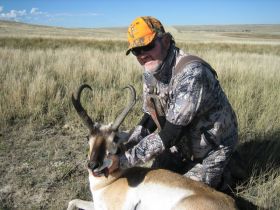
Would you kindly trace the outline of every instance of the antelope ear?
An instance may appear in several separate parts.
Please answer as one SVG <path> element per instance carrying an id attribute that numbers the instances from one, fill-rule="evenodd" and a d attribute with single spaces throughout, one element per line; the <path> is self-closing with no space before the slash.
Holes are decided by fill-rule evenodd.
<path id="1" fill-rule="evenodd" d="M 121 144 L 122 143 L 127 142 L 128 139 L 130 135 L 129 131 L 119 131 L 121 132 L 117 132 L 114 140 L 117 144 Z"/>
<path id="2" fill-rule="evenodd" d="M 122 154 L 126 151 L 126 147 L 125 147 L 124 143 L 127 142 L 129 135 L 129 134 L 125 132 L 121 132 L 121 133 L 116 134 L 115 138 L 113 139 L 114 151 L 111 151 L 111 154 Z"/>
<path id="3" fill-rule="evenodd" d="M 112 154 L 116 154 L 118 146 L 118 138 L 116 134 L 114 133 L 116 132 L 112 132 L 109 136 L 106 141 L 107 145 L 107 153 Z"/>

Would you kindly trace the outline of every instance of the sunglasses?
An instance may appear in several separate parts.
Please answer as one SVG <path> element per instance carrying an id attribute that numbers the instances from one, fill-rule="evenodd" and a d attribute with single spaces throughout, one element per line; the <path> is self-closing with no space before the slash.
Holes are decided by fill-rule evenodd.
<path id="1" fill-rule="evenodd" d="M 153 42 L 148 45 L 142 47 L 138 47 L 131 49 L 132 54 L 136 56 L 138 56 L 142 54 L 143 52 L 147 52 L 153 49 L 154 49 L 156 40 L 153 41 Z"/>

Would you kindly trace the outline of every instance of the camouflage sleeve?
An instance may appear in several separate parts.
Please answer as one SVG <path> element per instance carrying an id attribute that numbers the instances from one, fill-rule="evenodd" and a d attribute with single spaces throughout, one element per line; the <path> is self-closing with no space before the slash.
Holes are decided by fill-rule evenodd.
<path id="1" fill-rule="evenodd" d="M 150 134 L 150 133 L 149 129 L 145 128 L 141 125 L 137 125 L 134 129 L 133 131 L 130 135 L 126 143 L 125 144 L 126 149 L 128 149 L 137 144 L 145 137 Z"/>
<path id="2" fill-rule="evenodd" d="M 130 149 L 125 152 L 125 154 L 121 155 L 119 159 L 119 167 L 123 169 L 131 167 L 137 165 L 142 164 L 148 161 L 156 155 L 162 152 L 165 148 L 162 141 L 160 137 L 157 133 L 152 133 L 140 141 L 137 145 Z"/>
<path id="3" fill-rule="evenodd" d="M 203 71 L 202 65 L 198 63 L 192 63 L 194 64 L 187 65 L 182 73 L 178 74 L 174 80 L 173 89 L 172 91 L 173 93 L 170 100 L 170 105 L 166 116 L 168 121 L 176 125 L 182 125 L 184 126 L 189 124 L 197 113 L 203 100 L 204 88 L 204 83 L 202 75 Z"/>

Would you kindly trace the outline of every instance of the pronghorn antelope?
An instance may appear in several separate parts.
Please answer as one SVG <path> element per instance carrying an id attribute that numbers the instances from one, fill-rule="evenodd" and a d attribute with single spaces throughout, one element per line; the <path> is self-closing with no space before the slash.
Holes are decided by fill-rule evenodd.
<path id="1" fill-rule="evenodd" d="M 128 87 L 132 96 L 129 104 L 117 118 L 113 124 L 105 125 L 101 125 L 91 119 L 80 103 L 80 99 L 81 93 L 84 88 L 92 88 L 85 84 L 80 86 L 76 93 L 72 95 L 72 101 L 75 108 L 81 118 L 90 131 L 89 138 L 88 169 L 89 175 L 90 189 L 93 197 L 93 201 L 84 201 L 79 199 L 75 199 L 69 202 L 68 206 L 68 210 L 74 209 L 75 207 L 87 210 L 93 209 L 98 210 L 150 210 L 148 209 L 157 210 L 200 210 L 204 209 L 211 210 L 224 210 L 237 209 L 232 198 L 207 186 L 202 183 L 198 182 L 169 171 L 160 169 L 153 169 L 137 167 L 124 170 L 120 169 L 108 175 L 107 173 L 110 162 L 106 157 L 108 153 L 116 153 L 118 145 L 116 134 L 120 125 L 128 113 L 135 103 L 136 99 L 135 89 L 131 86 Z M 102 172 L 105 176 L 94 177 L 95 172 Z"/>

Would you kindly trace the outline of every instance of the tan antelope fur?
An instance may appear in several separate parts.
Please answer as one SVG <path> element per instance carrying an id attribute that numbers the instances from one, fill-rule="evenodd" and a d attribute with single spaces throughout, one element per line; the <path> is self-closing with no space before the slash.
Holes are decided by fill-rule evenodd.
<path id="1" fill-rule="evenodd" d="M 103 171 L 105 175 L 107 168 L 102 169 L 102 167 L 108 159 L 106 157 L 108 153 L 116 153 L 118 145 L 118 139 L 116 135 L 119 127 L 128 113 L 135 103 L 136 99 L 135 91 L 133 87 L 129 86 L 132 98 L 129 104 L 120 115 L 113 124 L 105 125 L 101 125 L 93 121 L 88 115 L 80 103 L 80 97 L 81 93 L 84 88 L 91 88 L 84 83 L 72 97 L 72 101 L 75 108 L 90 132 L 89 139 L 88 170 L 89 174 L 90 190 L 92 194 L 93 201 L 85 201 L 78 199 L 71 200 L 68 205 L 68 210 L 79 208 L 87 210 L 180 210 L 226 210 L 237 209 L 232 198 L 203 184 L 167 170 L 136 167 L 124 170 L 119 169 L 108 176 L 92 176 L 95 171 Z"/>

